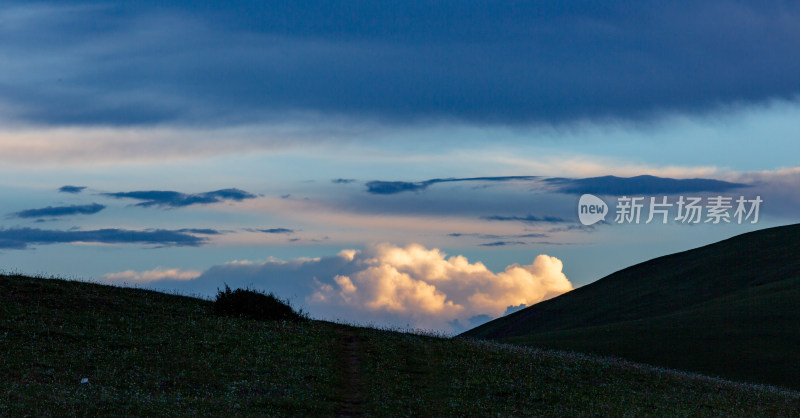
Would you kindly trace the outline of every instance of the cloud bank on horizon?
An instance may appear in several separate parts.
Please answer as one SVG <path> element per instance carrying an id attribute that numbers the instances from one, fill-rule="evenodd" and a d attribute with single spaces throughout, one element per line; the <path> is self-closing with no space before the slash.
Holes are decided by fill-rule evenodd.
<path id="1" fill-rule="evenodd" d="M 563 272 L 563 263 L 555 257 L 538 254 L 530 265 L 511 264 L 497 274 L 479 262 L 471 263 L 462 255 L 449 256 L 437 249 L 428 249 L 418 244 L 402 246 L 383 243 L 367 246 L 362 250 L 344 250 L 333 256 L 282 261 L 270 260 L 261 263 L 235 262 L 213 267 L 201 273 L 162 268 L 141 272 L 128 271 L 108 274 L 103 279 L 111 283 L 141 284 L 164 289 L 188 289 L 207 295 L 224 286 L 249 287 L 276 292 L 280 296 L 299 300 L 309 312 L 320 317 L 363 323 L 366 317 L 377 323 L 453 332 L 466 329 L 490 318 L 496 318 L 512 310 L 548 299 L 573 289 L 572 285 Z"/>

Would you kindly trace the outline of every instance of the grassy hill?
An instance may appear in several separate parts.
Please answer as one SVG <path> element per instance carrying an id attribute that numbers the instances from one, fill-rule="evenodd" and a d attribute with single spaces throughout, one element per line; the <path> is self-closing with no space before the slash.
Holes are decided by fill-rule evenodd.
<path id="1" fill-rule="evenodd" d="M 694 371 L 740 380 L 800 388 L 800 318 L 800 224 L 756 231 L 703 247 L 659 258 L 621 270 L 591 284 L 480 326 L 462 335 L 520 344 L 618 356 L 646 363 Z"/>
<path id="2" fill-rule="evenodd" d="M 167 415 L 293 415 L 310 416 L 357 415 L 472 415 L 521 414 L 572 415 L 637 413 L 721 415 L 796 414 L 800 409 L 800 393 L 736 383 L 605 358 L 464 339 L 450 339 L 350 326 L 320 321 L 266 322 L 214 315 L 209 301 L 154 292 L 71 281 L 0 275 L 0 415 L 104 414 Z"/>

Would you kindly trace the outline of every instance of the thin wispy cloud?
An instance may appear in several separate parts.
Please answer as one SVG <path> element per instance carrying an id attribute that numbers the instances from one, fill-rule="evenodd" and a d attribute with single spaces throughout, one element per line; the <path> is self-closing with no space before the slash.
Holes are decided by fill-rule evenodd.
<path id="1" fill-rule="evenodd" d="M 441 183 L 466 182 L 503 182 L 519 180 L 534 180 L 538 178 L 537 176 L 500 176 L 496 177 L 483 177 L 461 178 L 452 178 L 432 179 L 419 182 L 391 181 L 384 181 L 374 180 L 366 183 L 367 192 L 373 194 L 395 194 L 410 191 L 418 191 L 423 190 L 434 184 Z"/>
<path id="2" fill-rule="evenodd" d="M 649 175 L 643 175 L 625 178 L 610 175 L 601 177 L 583 178 L 550 178 L 539 176 L 512 176 L 432 179 L 419 182 L 393 181 L 371 181 L 366 183 L 367 192 L 373 194 L 396 194 L 404 192 L 426 190 L 429 186 L 439 183 L 462 182 L 504 182 L 517 180 L 526 181 L 538 180 L 551 187 L 557 192 L 571 194 L 582 194 L 586 193 L 610 195 L 663 194 L 670 194 L 690 192 L 723 192 L 738 188 L 750 187 L 748 184 L 730 182 L 721 180 L 701 178 L 685 179 L 677 179 L 660 177 Z"/>
<path id="3" fill-rule="evenodd" d="M 268 229 L 261 229 L 257 231 L 270 234 L 290 234 L 294 233 L 294 230 L 286 228 L 270 228 Z"/>
<path id="4" fill-rule="evenodd" d="M 492 242 L 479 244 L 479 246 L 490 247 L 498 247 L 516 245 L 523 245 L 527 244 L 526 242 L 522 241 L 496 241 Z"/>
<path id="5" fill-rule="evenodd" d="M 214 229 L 206 228 L 183 228 L 176 231 L 178 232 L 195 234 L 206 235 L 218 235 L 224 232 Z"/>
<path id="6" fill-rule="evenodd" d="M 145 284 L 161 280 L 174 280 L 183 281 L 196 279 L 203 272 L 191 270 L 171 269 L 165 269 L 160 267 L 152 270 L 138 272 L 133 270 L 128 270 L 120 272 L 106 274 L 102 277 L 102 281 L 114 284 L 134 285 Z"/>
<path id="7" fill-rule="evenodd" d="M 160 207 L 179 208 L 194 205 L 218 203 L 225 201 L 239 201 L 256 198 L 256 196 L 241 189 L 231 188 L 214 191 L 201 193 L 191 194 L 182 193 L 174 191 L 159 191 L 155 190 L 145 191 L 120 192 L 110 193 L 102 193 L 105 196 L 121 199 L 132 199 L 141 201 L 134 206 L 147 207 L 157 206 Z"/>
<path id="8" fill-rule="evenodd" d="M 73 215 L 91 215 L 99 212 L 106 208 L 106 206 L 98 203 L 92 203 L 94 204 L 63 206 L 49 206 L 44 208 L 30 209 L 23 210 L 12 214 L 13 216 L 21 218 L 32 218 L 55 217 L 59 217 Z"/>
<path id="9" fill-rule="evenodd" d="M 721 180 L 697 178 L 689 179 L 678 179 L 658 177 L 649 175 L 643 175 L 628 178 L 608 176 L 578 179 L 560 178 L 548 178 L 543 181 L 555 187 L 558 192 L 572 194 L 590 194 L 619 196 L 626 195 L 648 195 L 709 192 L 726 192 L 736 189 L 747 188 L 751 186 L 743 183 L 735 183 Z"/>
<path id="10" fill-rule="evenodd" d="M 205 243 L 207 239 L 187 233 L 171 230 L 160 229 L 150 230 L 133 230 L 113 228 L 90 230 L 48 230 L 33 228 L 9 228 L 0 230 L 0 249 L 24 249 L 31 245 L 44 245 L 64 243 L 91 243 L 114 244 L 137 244 L 163 246 L 198 246 Z"/>
<path id="11" fill-rule="evenodd" d="M 573 222 L 570 220 L 555 216 L 540 216 L 528 214 L 523 216 L 516 216 L 494 215 L 484 216 L 483 219 L 491 221 L 517 221 L 530 224 L 545 223 L 547 224 Z"/>
<path id="12" fill-rule="evenodd" d="M 258 228 L 246 228 L 245 231 L 252 232 L 258 232 L 268 234 L 291 234 L 295 233 L 295 230 L 281 227 L 275 228 L 266 228 L 262 229 Z"/>
<path id="13" fill-rule="evenodd" d="M 548 235 L 544 233 L 536 233 L 514 234 L 506 235 L 490 234 L 468 233 L 451 233 L 447 236 L 454 237 L 473 237 L 481 239 L 490 239 L 513 238 L 541 238 L 548 237 Z"/>
<path id="14" fill-rule="evenodd" d="M 87 188 L 86 186 L 78 186 L 66 185 L 59 188 L 59 192 L 67 193 L 76 194 L 81 192 Z"/>

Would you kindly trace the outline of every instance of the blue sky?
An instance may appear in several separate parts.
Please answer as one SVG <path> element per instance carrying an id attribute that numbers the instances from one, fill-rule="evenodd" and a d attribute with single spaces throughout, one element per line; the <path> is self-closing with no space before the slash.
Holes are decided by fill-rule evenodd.
<path id="1" fill-rule="evenodd" d="M 0 5 L 0 190 L 0 265 L 7 271 L 48 274 L 209 295 L 224 283 L 273 290 L 321 318 L 429 328 L 454 332 L 593 281 L 636 262 L 709 243 L 755 229 L 798 222 L 800 187 L 798 132 L 800 125 L 800 6 L 791 2 L 557 2 L 424 1 L 420 2 L 169 2 L 11 2 Z M 621 194 L 677 200 L 680 195 L 763 198 L 758 223 L 683 224 L 671 218 L 669 224 L 614 224 L 613 213 L 604 222 L 587 228 L 578 223 L 577 204 L 581 193 L 600 195 L 612 210 Z"/>

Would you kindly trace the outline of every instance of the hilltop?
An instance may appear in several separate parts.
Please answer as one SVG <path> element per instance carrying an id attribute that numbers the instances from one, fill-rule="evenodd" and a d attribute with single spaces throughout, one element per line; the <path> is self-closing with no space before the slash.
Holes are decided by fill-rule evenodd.
<path id="1" fill-rule="evenodd" d="M 800 224 L 750 232 L 700 248 L 654 259 L 625 269 L 570 292 L 467 331 L 463 336 L 519 344 L 616 356 L 651 364 L 699 372 L 739 380 L 800 388 L 800 365 L 797 361 L 800 351 Z"/>

